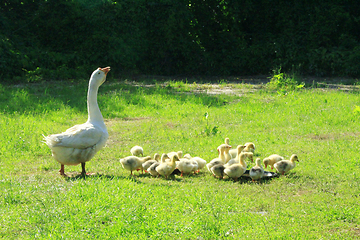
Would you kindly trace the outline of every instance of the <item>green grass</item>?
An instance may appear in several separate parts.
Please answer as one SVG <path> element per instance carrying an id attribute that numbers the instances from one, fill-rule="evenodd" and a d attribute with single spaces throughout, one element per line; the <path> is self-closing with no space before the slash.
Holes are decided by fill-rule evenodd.
<path id="1" fill-rule="evenodd" d="M 64 171 L 72 176 L 64 179 L 57 174 L 60 166 L 51 156 L 50 151 L 42 141 L 42 135 L 58 133 L 87 120 L 86 103 L 87 81 L 42 83 L 19 86 L 0 86 L 0 190 L 0 238 L 13 239 L 146 239 L 355 239 L 360 237 L 359 217 L 360 181 L 359 147 L 360 125 L 360 100 L 358 90 L 346 91 L 313 88 L 290 91 L 285 95 L 259 87 L 243 84 L 229 83 L 224 79 L 217 85 L 189 83 L 171 81 L 149 85 L 110 80 L 99 89 L 99 105 L 105 118 L 110 136 L 106 147 L 87 164 L 87 171 L 97 174 L 84 178 L 76 176 L 81 170 L 81 166 L 66 166 Z M 246 181 L 216 180 L 205 169 L 196 176 L 176 177 L 169 180 L 161 178 L 152 178 L 145 174 L 130 178 L 129 173 L 120 166 L 119 159 L 130 154 L 130 147 L 141 144 L 147 155 L 179 150 L 209 160 L 217 156 L 216 147 L 223 143 L 226 136 L 234 147 L 249 141 L 256 143 L 256 157 L 263 158 L 275 152 L 289 158 L 295 152 L 301 161 L 287 176 L 264 181 L 260 184 Z M 224 90 L 233 89 L 229 94 L 205 94 L 219 89 Z M 205 131 L 217 127 L 217 132 Z"/>

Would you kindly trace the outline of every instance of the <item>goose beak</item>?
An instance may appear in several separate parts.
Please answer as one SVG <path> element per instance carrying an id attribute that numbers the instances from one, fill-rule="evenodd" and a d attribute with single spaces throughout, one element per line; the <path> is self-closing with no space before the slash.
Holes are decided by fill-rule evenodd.
<path id="1" fill-rule="evenodd" d="M 99 70 L 103 71 L 105 74 L 106 76 L 109 71 L 110 71 L 110 67 L 100 68 L 99 66 Z"/>

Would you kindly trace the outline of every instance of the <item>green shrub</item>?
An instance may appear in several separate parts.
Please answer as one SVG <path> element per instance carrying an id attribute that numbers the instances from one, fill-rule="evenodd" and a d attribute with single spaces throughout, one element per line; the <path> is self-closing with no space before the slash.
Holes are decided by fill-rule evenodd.
<path id="1" fill-rule="evenodd" d="M 275 70 L 273 70 L 273 74 L 270 78 L 270 81 L 267 83 L 267 87 L 270 89 L 280 90 L 289 91 L 303 88 L 305 85 L 305 83 L 299 83 L 299 82 L 296 77 L 295 74 L 290 75 L 282 72 L 280 67 L 279 69 Z"/>

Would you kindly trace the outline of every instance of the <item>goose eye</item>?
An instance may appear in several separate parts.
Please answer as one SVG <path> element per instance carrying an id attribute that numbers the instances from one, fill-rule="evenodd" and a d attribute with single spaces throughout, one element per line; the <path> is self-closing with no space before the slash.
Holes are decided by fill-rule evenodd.
<path id="1" fill-rule="evenodd" d="M 97 73 L 100 74 L 100 72 Z"/>

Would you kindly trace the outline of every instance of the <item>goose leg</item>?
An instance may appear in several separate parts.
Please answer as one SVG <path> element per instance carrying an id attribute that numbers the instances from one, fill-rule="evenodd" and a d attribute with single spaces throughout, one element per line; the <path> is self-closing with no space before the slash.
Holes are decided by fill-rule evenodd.
<path id="1" fill-rule="evenodd" d="M 60 173 L 60 175 L 65 176 L 66 176 L 64 172 L 64 166 L 65 165 L 61 164 L 61 167 L 59 171 Z"/>
<path id="2" fill-rule="evenodd" d="M 85 164 L 86 163 L 81 163 L 82 170 L 81 174 L 84 175 L 86 175 Z"/>

